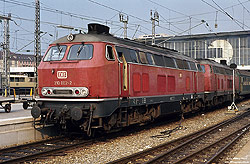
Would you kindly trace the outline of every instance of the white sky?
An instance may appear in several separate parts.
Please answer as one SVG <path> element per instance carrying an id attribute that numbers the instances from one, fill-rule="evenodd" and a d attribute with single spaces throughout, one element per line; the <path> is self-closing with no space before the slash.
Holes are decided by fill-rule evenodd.
<path id="1" fill-rule="evenodd" d="M 42 52 L 45 52 L 49 44 L 58 37 L 61 37 L 71 32 L 71 31 L 55 27 L 61 24 L 71 26 L 79 29 L 80 28 L 87 32 L 86 28 L 88 23 L 98 23 L 106 24 L 111 28 L 111 32 L 119 37 L 123 37 L 123 24 L 119 20 L 119 12 L 129 15 L 128 26 L 128 37 L 131 39 L 135 34 L 135 37 L 146 34 L 151 34 L 150 10 L 157 11 L 160 16 L 159 26 L 156 27 L 156 33 L 162 33 L 172 35 L 182 35 L 193 34 L 210 33 L 230 31 L 241 31 L 250 29 L 250 0 L 72 0 L 68 1 L 64 0 L 40 0 L 41 6 L 41 31 L 46 32 L 41 40 L 42 44 Z M 0 15 L 11 13 L 13 21 L 10 22 L 10 47 L 12 52 L 26 53 L 26 49 L 33 51 L 34 47 L 34 42 L 25 48 L 25 46 L 34 40 L 35 18 L 35 7 L 34 9 L 35 0 L 0 0 Z M 0 42 L 3 42 L 3 21 L 0 25 Z M 207 21 L 201 25 L 201 20 Z M 194 27 L 190 32 L 189 27 Z M 219 26 L 215 29 L 215 23 Z M 136 33 L 138 25 L 139 27 Z"/>

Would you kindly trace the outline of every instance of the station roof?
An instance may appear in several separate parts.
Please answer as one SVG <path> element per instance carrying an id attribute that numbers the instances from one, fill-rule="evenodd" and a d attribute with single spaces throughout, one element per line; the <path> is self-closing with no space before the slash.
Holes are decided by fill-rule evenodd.
<path id="1" fill-rule="evenodd" d="M 218 38 L 223 37 L 227 37 L 244 36 L 249 36 L 250 34 L 250 30 L 246 31 L 238 31 L 226 32 L 212 33 L 202 34 L 186 35 L 177 36 L 161 37 L 155 39 L 159 41 L 167 39 L 170 39 L 167 41 L 182 40 L 188 40 L 192 39 L 190 40 L 207 39 L 216 37 Z M 140 40 L 139 38 L 138 40 Z M 143 40 L 142 38 L 141 40 Z"/>
<path id="2" fill-rule="evenodd" d="M 10 53 L 10 60 L 23 61 L 29 61 L 33 62 L 34 60 L 34 55 L 26 54 L 19 54 L 11 52 Z M 0 60 L 4 59 L 3 58 L 3 51 L 0 51 Z"/>

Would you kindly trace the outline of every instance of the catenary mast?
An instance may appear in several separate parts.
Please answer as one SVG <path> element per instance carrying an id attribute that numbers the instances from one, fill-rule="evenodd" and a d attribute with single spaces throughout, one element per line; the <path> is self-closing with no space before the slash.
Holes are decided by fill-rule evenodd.
<path id="1" fill-rule="evenodd" d="M 35 70 L 34 70 L 36 82 L 36 86 L 34 90 L 34 95 L 38 94 L 36 93 L 38 85 L 38 67 L 40 62 L 41 56 L 41 50 L 40 33 L 41 33 L 40 30 L 40 4 L 39 0 L 36 0 L 35 17 L 35 48 L 34 46 L 35 52 Z"/>
<path id="2" fill-rule="evenodd" d="M 8 96 L 8 93 L 10 93 L 9 81 L 10 69 L 9 59 L 10 57 L 10 52 L 9 48 L 10 43 L 9 38 L 10 38 L 9 29 L 9 22 L 11 19 L 11 15 L 9 12 L 8 16 L 0 16 L 0 19 L 3 19 L 4 21 L 4 41 L 2 45 L 1 45 L 3 48 L 3 67 L 2 86 L 5 92 L 5 96 Z"/>

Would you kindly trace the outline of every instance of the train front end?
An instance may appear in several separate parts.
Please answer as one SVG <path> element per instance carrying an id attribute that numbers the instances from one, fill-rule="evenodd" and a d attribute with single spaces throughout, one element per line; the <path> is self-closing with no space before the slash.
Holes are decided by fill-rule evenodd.
<path id="1" fill-rule="evenodd" d="M 31 113 L 35 119 L 40 118 L 40 123 L 46 125 L 55 124 L 60 125 L 61 129 L 70 130 L 73 128 L 79 128 L 91 136 L 92 129 L 97 129 L 102 127 L 102 118 L 110 115 L 118 104 L 117 100 L 118 92 L 118 81 L 118 65 L 115 61 L 110 62 L 107 58 L 106 53 L 107 43 L 103 42 L 102 38 L 99 38 L 100 35 L 92 31 L 94 33 L 70 35 L 59 39 L 50 45 L 39 66 L 38 71 L 38 78 L 39 84 L 38 86 L 39 98 L 36 99 L 37 103 L 33 107 Z M 96 30 L 96 25 L 92 24 L 89 28 Z M 104 33 L 108 29 L 102 28 L 98 30 L 104 30 Z M 103 37 L 107 36 L 103 34 L 100 36 Z M 112 51 L 112 45 L 110 45 Z"/>

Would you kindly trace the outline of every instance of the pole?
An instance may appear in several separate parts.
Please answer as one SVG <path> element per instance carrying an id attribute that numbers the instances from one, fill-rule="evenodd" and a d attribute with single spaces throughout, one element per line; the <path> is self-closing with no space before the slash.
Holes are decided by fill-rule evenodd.
<path id="1" fill-rule="evenodd" d="M 3 87 L 5 93 L 5 97 L 7 97 L 10 92 L 10 84 L 9 86 L 10 79 L 9 81 L 10 74 L 10 70 L 9 59 L 10 55 L 9 44 L 10 44 L 9 37 L 10 37 L 9 30 L 9 20 L 11 20 L 11 14 L 9 13 L 7 17 L 5 16 L 0 16 L 0 19 L 3 19 L 4 21 L 4 42 L 2 46 L 3 46 L 3 75 L 2 79 L 3 79 L 2 83 L 2 87 Z"/>
<path id="2" fill-rule="evenodd" d="M 235 69 L 233 69 L 233 103 L 235 103 Z"/>
<path id="3" fill-rule="evenodd" d="M 41 33 L 40 30 L 40 4 L 39 0 L 36 0 L 35 17 L 36 17 L 35 20 L 35 48 L 34 46 L 35 50 L 35 65 L 34 69 L 35 67 L 34 73 L 36 81 L 36 84 L 34 90 L 34 96 L 38 95 L 37 94 L 38 82 L 38 67 L 40 62 L 41 54 L 41 50 L 40 33 Z"/>
<path id="4" fill-rule="evenodd" d="M 125 17 L 124 15 L 120 13 L 119 15 L 120 21 L 120 22 L 124 23 L 124 38 L 127 38 L 127 30 L 128 26 L 127 28 L 128 22 L 128 18 L 129 20 L 128 16 Z"/>
<path id="5" fill-rule="evenodd" d="M 234 64 L 229 65 L 231 66 L 229 67 L 233 69 L 233 88 L 232 86 L 233 92 L 233 101 L 231 105 L 232 106 L 228 106 L 228 111 L 231 112 L 237 112 L 238 110 L 238 109 L 235 103 L 235 93 L 236 95 L 235 88 L 235 70 L 237 67 L 237 65 L 233 63 Z"/>
<path id="6" fill-rule="evenodd" d="M 155 45 L 155 26 L 156 28 L 155 22 L 158 22 L 159 25 L 159 15 L 157 11 L 155 11 L 153 15 L 152 11 L 152 9 L 150 12 L 152 24 L 152 45 Z"/>
<path id="7" fill-rule="evenodd" d="M 152 45 L 155 45 L 155 19 L 152 19 Z"/>

